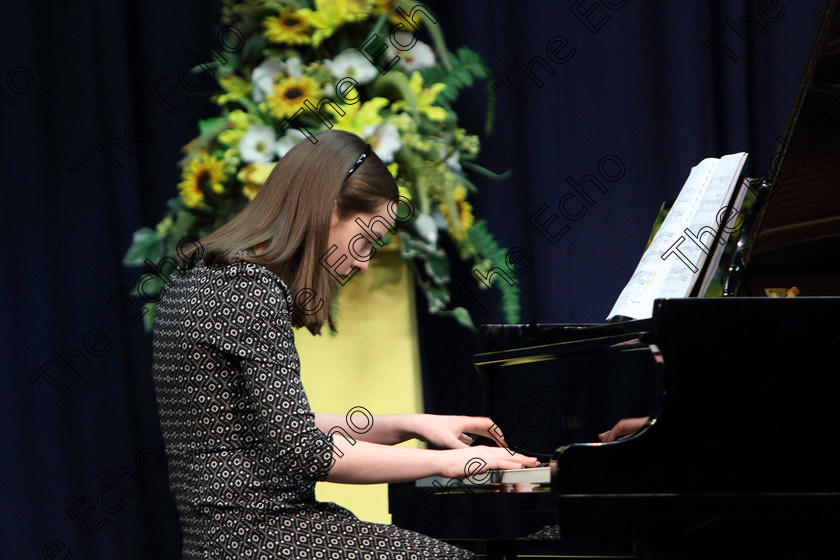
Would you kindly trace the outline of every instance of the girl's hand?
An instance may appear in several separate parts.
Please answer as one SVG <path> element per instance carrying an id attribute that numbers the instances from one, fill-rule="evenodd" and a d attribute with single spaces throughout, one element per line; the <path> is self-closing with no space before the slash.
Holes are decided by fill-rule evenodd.
<path id="1" fill-rule="evenodd" d="M 598 435 L 599 440 L 602 442 L 610 442 L 632 434 L 643 428 L 647 423 L 650 417 L 640 417 L 638 418 L 627 418 L 619 420 L 613 428 Z"/>
<path id="2" fill-rule="evenodd" d="M 515 453 L 505 448 L 485 446 L 477 446 L 438 451 L 443 459 L 441 463 L 440 476 L 462 479 L 472 477 L 478 482 L 482 482 L 482 475 L 490 470 L 517 469 L 525 467 L 535 467 L 538 463 L 538 459 Z"/>
<path id="3" fill-rule="evenodd" d="M 412 429 L 414 436 L 426 442 L 445 449 L 455 449 L 466 448 L 474 439 L 474 434 L 493 439 L 501 446 L 506 446 L 501 430 L 490 418 L 465 416 L 420 414 L 414 418 L 414 425 Z"/>

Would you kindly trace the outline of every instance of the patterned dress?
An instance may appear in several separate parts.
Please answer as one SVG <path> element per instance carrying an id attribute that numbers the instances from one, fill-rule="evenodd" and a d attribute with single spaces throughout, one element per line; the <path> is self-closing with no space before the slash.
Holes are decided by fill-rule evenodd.
<path id="1" fill-rule="evenodd" d="M 334 504 L 315 501 L 314 482 L 325 479 L 333 461 L 332 437 L 318 431 L 301 383 L 291 321 L 292 298 L 282 280 L 264 267 L 241 260 L 222 266 L 208 266 L 200 262 L 191 269 L 174 271 L 156 313 L 153 370 L 161 424 L 169 462 L 170 484 L 178 509 L 183 535 L 183 560 L 248 559 L 331 559 L 388 560 L 473 558 L 472 554 L 423 535 L 392 526 L 359 521 L 351 512 Z"/>

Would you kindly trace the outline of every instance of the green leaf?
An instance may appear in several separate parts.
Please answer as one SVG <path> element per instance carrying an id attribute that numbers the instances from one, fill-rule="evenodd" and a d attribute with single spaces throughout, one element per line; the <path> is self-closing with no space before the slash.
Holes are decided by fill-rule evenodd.
<path id="1" fill-rule="evenodd" d="M 377 19 L 373 27 L 369 33 L 368 31 L 367 37 L 368 39 L 374 35 L 374 34 L 379 35 L 383 33 L 385 29 L 386 25 L 388 21 L 388 14 L 384 11 Z"/>
<path id="2" fill-rule="evenodd" d="M 219 128 L 219 122 L 225 123 L 226 119 L 219 117 L 215 117 L 217 118 L 212 118 L 200 120 L 198 125 L 200 134 L 204 134 L 211 130 Z"/>
<path id="3" fill-rule="evenodd" d="M 442 31 L 438 24 L 433 24 L 430 22 L 423 22 L 426 23 L 425 27 L 432 39 L 436 51 L 446 69 L 451 71 L 451 67 L 448 61 L 450 57 L 450 54 L 445 42 Z M 402 2 L 404 9 L 409 9 L 406 2 Z"/>
<path id="4" fill-rule="evenodd" d="M 178 162 L 179 166 L 184 167 L 195 157 L 201 149 L 206 149 L 210 144 L 227 126 L 227 119 L 221 118 L 205 119 L 199 123 L 200 135 L 194 139 L 191 152 Z"/>
<path id="5" fill-rule="evenodd" d="M 484 135 L 490 135 L 492 131 L 495 114 L 496 101 L 495 94 L 492 85 L 488 79 L 485 86 L 487 103 L 487 109 L 485 117 Z"/>
<path id="6" fill-rule="evenodd" d="M 436 284 L 441 285 L 450 281 L 449 270 L 449 261 L 444 252 L 431 252 L 427 254 L 425 270 L 432 278 Z"/>
<path id="7" fill-rule="evenodd" d="M 194 228 L 196 221 L 196 217 L 192 214 L 184 210 L 177 212 L 172 228 L 171 228 L 167 235 L 168 254 L 174 255 L 178 244 L 184 239 L 188 237 L 195 238 L 196 234 Z"/>
<path id="8" fill-rule="evenodd" d="M 263 34 L 259 34 L 250 37 L 246 40 L 241 55 L 242 60 L 247 61 L 260 59 L 262 50 L 267 46 L 267 39 Z"/>
<path id="9" fill-rule="evenodd" d="M 176 212 L 185 208 L 184 202 L 182 198 L 178 197 L 175 197 L 168 200 L 166 204 L 171 211 Z"/>
<path id="10" fill-rule="evenodd" d="M 427 299 L 429 312 L 432 314 L 439 314 L 444 310 L 451 297 L 447 288 L 442 286 L 437 286 L 427 283 L 423 283 L 422 286 L 424 293 Z"/>
<path id="11" fill-rule="evenodd" d="M 405 74 L 401 72 L 390 72 L 380 76 L 368 86 L 368 90 L 371 96 L 381 96 L 393 100 L 404 99 L 411 110 L 415 113 L 417 102 L 416 97 L 411 89 L 410 84 L 409 77 Z"/>
<path id="12" fill-rule="evenodd" d="M 488 178 L 499 181 L 507 179 L 512 175 L 512 170 L 507 170 L 499 174 L 495 173 L 476 163 L 466 160 L 461 160 L 461 165 L 465 168 L 480 174 Z"/>
<path id="13" fill-rule="evenodd" d="M 476 261 L 481 272 L 486 275 L 489 268 L 498 267 L 505 271 L 507 266 L 506 261 L 507 252 L 497 244 L 491 233 L 487 229 L 485 220 L 477 220 L 473 226 L 467 232 L 468 238 L 475 248 Z M 510 285 L 503 280 L 493 283 L 502 293 L 502 309 L 507 323 L 516 323 L 520 322 L 519 288 L 514 277 L 514 284 Z M 483 283 L 479 287 L 486 289 Z"/>
<path id="14" fill-rule="evenodd" d="M 489 72 L 478 54 L 466 47 L 460 47 L 456 54 L 449 53 L 449 63 L 451 70 L 442 63 L 431 68 L 420 70 L 425 83 L 444 83 L 447 87 L 439 94 L 439 98 L 449 102 L 455 101 L 462 90 L 472 86 L 476 79 L 483 79 L 489 77 Z"/>
<path id="15" fill-rule="evenodd" d="M 147 258 L 154 262 L 158 262 L 163 257 L 163 251 L 162 242 L 156 231 L 147 227 L 142 227 L 133 234 L 132 242 L 123 259 L 123 265 L 133 266 L 142 265 Z"/>
<path id="16" fill-rule="evenodd" d="M 472 320 L 468 311 L 463 307 L 457 307 L 452 310 L 452 314 L 459 324 L 471 330 L 477 330 Z"/>

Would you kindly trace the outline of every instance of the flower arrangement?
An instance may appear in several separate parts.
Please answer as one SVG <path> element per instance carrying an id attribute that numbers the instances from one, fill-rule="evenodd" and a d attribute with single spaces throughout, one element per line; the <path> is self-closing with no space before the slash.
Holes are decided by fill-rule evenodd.
<path id="1" fill-rule="evenodd" d="M 408 262 L 433 314 L 450 315 L 471 329 L 474 325 L 465 307 L 452 306 L 450 262 L 440 242 L 448 235 L 462 260 L 468 261 L 484 275 L 493 267 L 504 265 L 505 251 L 494 241 L 484 221 L 475 219 L 467 195 L 477 192 L 466 171 L 501 178 L 475 163 L 480 147 L 478 138 L 459 127 L 452 106 L 460 91 L 490 74 L 476 53 L 463 46 L 454 53 L 447 50 L 434 13 L 421 3 L 384 0 L 248 0 L 239 2 L 224 1 L 222 22 L 234 28 L 243 41 L 242 47 L 194 70 L 206 72 L 210 66 L 221 90 L 211 98 L 220 108 L 220 116 L 199 122 L 199 135 L 185 146 L 179 196 L 169 201 L 168 210 L 156 228 L 138 229 L 123 262 L 132 266 L 174 255 L 179 241 L 187 237 L 198 239 L 232 218 L 258 191 L 275 164 L 294 145 L 326 127 L 349 131 L 365 139 L 394 175 L 402 196 L 414 205 L 414 219 L 400 225 L 399 241 L 388 239 Z M 507 322 L 519 321 L 518 287 L 497 281 Z M 488 88 L 487 132 L 492 121 L 492 91 Z M 159 286 L 144 286 L 145 294 L 164 287 L 165 280 L 155 276 Z M 430 38 L 430 45 L 414 36 L 421 32 Z M 146 326 L 150 329 L 154 313 L 145 314 Z"/>

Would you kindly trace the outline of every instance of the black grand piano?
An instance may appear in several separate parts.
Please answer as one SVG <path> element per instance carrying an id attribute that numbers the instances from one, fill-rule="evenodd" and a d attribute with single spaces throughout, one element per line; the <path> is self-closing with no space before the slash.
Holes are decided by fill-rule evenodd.
<path id="1" fill-rule="evenodd" d="M 543 459 L 551 477 L 529 492 L 500 492 L 500 486 L 439 479 L 389 485 L 390 510 L 395 524 L 456 543 L 491 558 L 840 558 L 840 442 L 840 226 L 840 14 L 831 0 L 779 149 L 766 179 L 754 181 L 747 204 L 751 207 L 739 235 L 730 238 L 719 275 L 723 296 L 655 300 L 651 318 L 594 325 L 536 324 L 481 326 L 475 364 L 482 378 L 484 411 L 501 428 L 511 448 Z M 624 418 L 648 418 L 641 430 L 614 442 L 600 443 L 594 436 Z M 795 288 L 796 297 L 767 297 L 767 290 Z"/>

